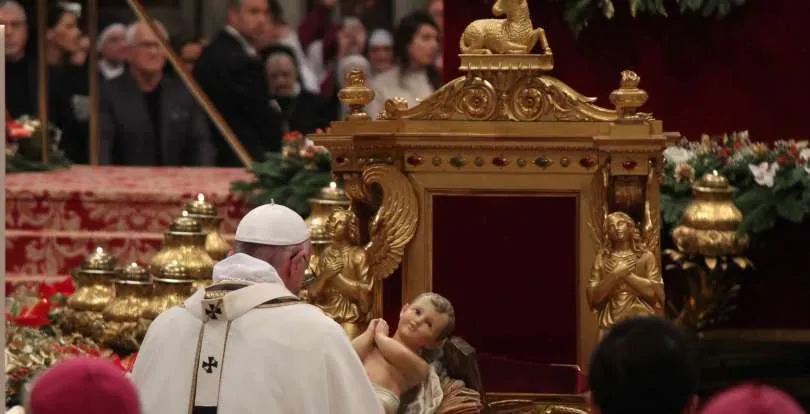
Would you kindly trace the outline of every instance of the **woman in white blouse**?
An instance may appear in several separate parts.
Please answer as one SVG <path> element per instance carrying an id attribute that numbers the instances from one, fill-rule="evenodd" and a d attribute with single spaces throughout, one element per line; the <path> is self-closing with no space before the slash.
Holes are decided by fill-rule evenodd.
<path id="1" fill-rule="evenodd" d="M 367 107 L 367 112 L 374 117 L 384 109 L 384 104 L 386 100 L 396 97 L 404 98 L 408 101 L 409 107 L 416 105 L 420 100 L 428 96 L 440 86 L 441 75 L 435 65 L 436 54 L 439 46 L 439 33 L 438 26 L 429 14 L 423 11 L 417 11 L 404 17 L 400 22 L 395 34 L 394 47 L 397 63 L 393 68 L 376 76 L 371 82 L 376 94 L 375 100 Z"/>

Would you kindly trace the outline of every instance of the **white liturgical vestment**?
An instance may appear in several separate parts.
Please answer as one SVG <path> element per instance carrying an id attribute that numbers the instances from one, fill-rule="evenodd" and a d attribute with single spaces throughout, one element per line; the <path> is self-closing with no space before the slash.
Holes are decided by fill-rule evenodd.
<path id="1" fill-rule="evenodd" d="M 243 254 L 236 254 L 218 263 L 214 270 L 215 285 L 198 291 L 181 306 L 165 311 L 151 325 L 141 347 L 131 377 L 140 392 L 143 414 L 177 414 L 200 413 L 235 414 L 328 414 L 381 414 L 382 408 L 360 361 L 343 329 L 316 307 L 302 303 L 285 287 L 275 270 L 267 263 Z"/>

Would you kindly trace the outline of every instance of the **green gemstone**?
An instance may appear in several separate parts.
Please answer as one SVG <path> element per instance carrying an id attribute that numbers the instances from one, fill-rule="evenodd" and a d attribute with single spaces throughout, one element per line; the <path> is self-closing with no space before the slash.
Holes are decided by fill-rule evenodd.
<path id="1" fill-rule="evenodd" d="M 460 156 L 455 156 L 457 157 L 453 157 L 450 161 L 451 165 L 452 165 L 457 168 L 461 168 L 467 164 L 467 160 L 466 160 Z"/>
<path id="2" fill-rule="evenodd" d="M 534 162 L 537 166 L 541 168 L 545 168 L 549 167 L 552 163 L 553 162 L 549 159 L 544 157 L 538 157 Z"/>
<path id="3" fill-rule="evenodd" d="M 484 161 L 481 157 L 477 157 L 474 162 L 477 167 L 480 167 L 484 165 Z"/>

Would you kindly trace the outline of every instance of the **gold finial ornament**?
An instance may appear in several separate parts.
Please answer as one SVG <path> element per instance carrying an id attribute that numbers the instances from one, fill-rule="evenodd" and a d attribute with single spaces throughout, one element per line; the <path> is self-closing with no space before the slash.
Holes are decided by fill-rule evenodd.
<path id="1" fill-rule="evenodd" d="M 502 19 L 482 19 L 474 21 L 467 26 L 462 34 L 460 41 L 460 49 L 462 54 L 530 54 L 538 42 L 544 54 L 551 55 L 552 53 L 543 28 L 533 28 L 527 0 L 497 0 L 492 7 L 492 13 L 495 17 L 506 16 Z"/>
<path id="2" fill-rule="evenodd" d="M 652 119 L 651 114 L 641 113 L 637 113 L 637 109 L 645 104 L 648 99 L 648 93 L 642 89 L 638 88 L 640 81 L 640 76 L 631 70 L 626 70 L 621 73 L 620 88 L 613 91 L 610 95 L 610 100 L 615 106 L 618 113 L 619 120 L 632 121 L 643 121 Z"/>
<path id="3" fill-rule="evenodd" d="M 205 249 L 208 235 L 203 232 L 200 222 L 191 217 L 187 211 L 183 211 L 180 217 L 176 218 L 171 225 L 169 230 L 164 237 L 164 244 L 162 250 L 156 253 L 148 267 L 148 271 L 153 275 L 162 274 L 165 266 L 171 262 L 176 262 L 187 269 L 187 277 L 194 280 L 196 288 L 210 285 L 214 262 Z"/>
<path id="4" fill-rule="evenodd" d="M 180 262 L 176 261 L 170 261 L 163 266 L 153 277 L 153 292 L 152 297 L 141 313 L 141 317 L 147 321 L 152 321 L 160 314 L 171 307 L 180 305 L 194 292 L 194 281 L 192 280 L 190 270 Z"/>
<path id="5" fill-rule="evenodd" d="M 101 247 L 97 247 L 95 251 L 85 258 L 82 266 L 73 272 L 73 278 L 77 286 L 75 293 L 67 300 L 66 308 L 62 314 L 60 324 L 66 332 L 77 332 L 85 336 L 96 339 L 101 337 L 103 325 L 103 317 L 102 313 L 114 297 L 113 281 L 118 277 L 115 258 L 109 254 Z"/>
<path id="6" fill-rule="evenodd" d="M 341 103 L 350 108 L 350 113 L 345 120 L 349 121 L 358 121 L 371 120 L 369 114 L 364 111 L 364 108 L 374 100 L 375 94 L 374 90 L 367 86 L 365 73 L 360 69 L 354 69 L 344 75 L 344 86 L 338 93 L 338 97 Z"/>
<path id="7" fill-rule="evenodd" d="M 222 260 L 226 257 L 231 248 L 221 235 L 219 230 L 223 219 L 218 216 L 216 208 L 213 203 L 206 200 L 204 194 L 198 194 L 196 199 L 186 204 L 185 210 L 188 214 L 188 216 L 198 221 L 202 228 L 202 232 L 206 234 L 205 250 L 215 262 Z"/>
<path id="8" fill-rule="evenodd" d="M 115 293 L 115 299 L 104 309 L 103 316 L 105 323 L 104 334 L 99 342 L 103 345 L 111 348 L 121 355 L 137 352 L 148 328 L 148 323 L 140 317 L 149 304 L 153 287 L 151 277 L 145 268 L 136 263 L 132 263 L 120 270 L 118 278 L 114 281 Z"/>
<path id="9" fill-rule="evenodd" d="M 722 256 L 731 256 L 739 254 L 748 246 L 749 238 L 746 234 L 738 234 L 737 230 L 743 219 L 743 213 L 734 205 L 733 196 L 736 189 L 729 184 L 726 178 L 715 171 L 706 175 L 692 186 L 694 197 L 683 213 L 680 225 L 673 230 L 672 237 L 678 249 L 690 255 L 699 255 L 711 257 Z"/>

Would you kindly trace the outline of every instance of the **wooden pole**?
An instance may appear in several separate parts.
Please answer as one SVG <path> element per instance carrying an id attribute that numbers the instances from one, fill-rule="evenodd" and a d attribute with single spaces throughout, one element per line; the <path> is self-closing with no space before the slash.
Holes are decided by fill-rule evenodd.
<path id="1" fill-rule="evenodd" d="M 5 36 L 5 26 L 0 25 L 0 94 L 4 99 L 0 99 L 0 113 L 8 114 L 5 101 Z M 5 260 L 5 248 L 0 253 L 0 269 L 3 269 L 0 273 L 0 285 L 5 286 L 6 273 Z M 0 148 L 5 155 L 6 148 L 6 129 L 7 115 L 2 118 L 2 127 L 0 128 L 2 139 L 0 143 Z M 6 342 L 5 322 L 0 329 L 0 344 L 5 350 Z M 5 218 L 5 191 L 0 197 L 0 215 Z M 0 183 L 5 189 L 5 169 L 6 158 L 3 156 L 1 163 L 3 164 L 4 170 Z M 3 375 L 0 381 L 4 397 L 6 390 L 6 375 Z M 5 288 L 0 293 L 0 297 L 5 308 Z M 6 373 L 5 359 L 0 364 L 0 368 Z M 5 225 L 0 231 L 5 239 Z"/>
<path id="2" fill-rule="evenodd" d="M 37 7 L 38 61 L 37 67 L 38 81 L 38 100 L 39 116 L 41 136 L 41 159 L 43 163 L 47 164 L 49 160 L 49 124 L 48 101 L 48 62 L 46 61 L 47 5 L 47 0 L 37 0 Z"/>
<path id="3" fill-rule="evenodd" d="M 88 52 L 89 64 L 89 119 L 89 159 L 91 165 L 99 165 L 100 161 L 100 144 L 98 114 L 99 113 L 100 85 L 100 75 L 98 65 L 98 54 L 95 49 L 98 39 L 99 19 L 98 0 L 88 0 L 88 35 L 91 48 Z"/>
<path id="4" fill-rule="evenodd" d="M 235 134 L 214 106 L 207 95 L 202 89 L 180 60 L 169 44 L 167 39 L 159 35 L 157 37 L 163 50 L 166 54 L 169 61 L 185 85 L 190 91 L 197 102 L 205 111 L 219 131 L 242 162 L 245 167 L 250 167 L 254 162 Z M 127 0 L 131 9 L 141 21 L 146 23 L 154 33 L 158 34 L 162 33 L 153 19 L 149 16 L 139 0 Z"/>

